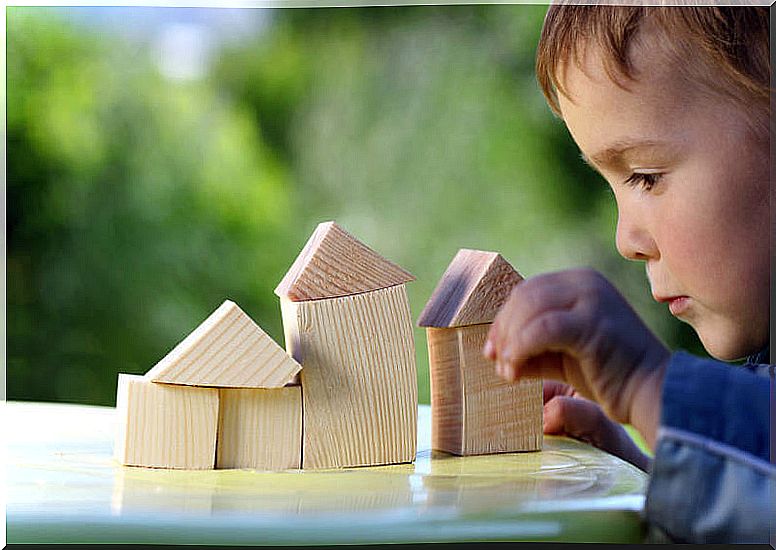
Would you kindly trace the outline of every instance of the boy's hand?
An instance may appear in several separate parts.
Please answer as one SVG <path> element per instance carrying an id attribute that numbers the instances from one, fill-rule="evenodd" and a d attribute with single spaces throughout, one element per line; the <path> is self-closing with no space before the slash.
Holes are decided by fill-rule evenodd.
<path id="1" fill-rule="evenodd" d="M 496 361 L 498 374 L 511 382 L 522 376 L 535 376 L 560 380 L 572 385 L 582 396 L 598 402 L 608 416 L 616 422 L 633 424 L 643 435 L 649 445 L 653 446 L 659 418 L 663 373 L 670 357 L 669 351 L 647 327 L 616 289 L 601 274 L 589 269 L 579 269 L 541 275 L 524 280 L 513 288 L 511 295 L 494 320 L 483 352 L 489 358 Z"/>
<path id="2" fill-rule="evenodd" d="M 543 384 L 544 396 L 544 434 L 564 435 L 581 440 L 631 463 L 647 472 L 651 462 L 649 457 L 641 451 L 621 425 L 608 419 L 599 405 L 578 395 L 574 388 L 566 384 L 553 380 L 545 380 Z"/>

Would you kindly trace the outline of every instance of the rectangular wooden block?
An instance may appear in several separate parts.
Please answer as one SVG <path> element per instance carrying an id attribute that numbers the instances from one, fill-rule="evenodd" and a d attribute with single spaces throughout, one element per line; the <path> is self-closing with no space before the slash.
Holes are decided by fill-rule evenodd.
<path id="1" fill-rule="evenodd" d="M 412 462 L 415 458 L 417 429 L 417 385 L 413 330 L 405 285 L 397 285 L 389 288 L 343 297 L 297 302 L 281 300 L 287 349 L 303 367 L 300 375 L 302 386 L 304 423 L 303 448 L 303 468 L 331 468 Z"/>
<path id="2" fill-rule="evenodd" d="M 261 389 L 219 389 L 220 400 L 216 468 L 247 468 L 261 470 L 280 470 L 300 468 L 302 447 L 302 394 L 300 386 L 288 386 L 283 388 Z"/>
<path id="3" fill-rule="evenodd" d="M 429 354 L 430 388 L 432 411 L 432 448 L 460 454 L 463 439 L 464 413 L 463 381 L 460 366 L 459 338 L 457 329 L 427 328 L 427 338 Z"/>
<path id="4" fill-rule="evenodd" d="M 117 430 L 113 456 L 121 463 L 127 465 L 165 468 L 212 469 L 215 463 L 216 435 L 218 420 L 218 389 L 179 386 L 155 383 L 141 376 L 124 374 L 119 374 L 117 394 Z"/>
<path id="5" fill-rule="evenodd" d="M 494 362 L 483 357 L 482 350 L 490 327 L 489 323 L 455 328 L 427 328 L 430 364 L 432 419 L 432 448 L 460 455 L 470 455 L 522 451 L 541 450 L 543 438 L 543 411 L 542 380 L 537 378 L 524 379 L 515 384 L 504 381 L 496 375 Z"/>

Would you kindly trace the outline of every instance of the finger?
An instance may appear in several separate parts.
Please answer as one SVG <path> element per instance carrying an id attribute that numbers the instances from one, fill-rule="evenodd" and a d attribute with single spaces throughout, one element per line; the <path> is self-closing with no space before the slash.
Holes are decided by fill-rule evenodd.
<path id="1" fill-rule="evenodd" d="M 556 380 L 548 379 L 543 381 L 543 402 L 545 403 L 556 396 L 573 396 L 575 392 L 574 388 L 568 384 Z"/>
<path id="2" fill-rule="evenodd" d="M 511 307 L 520 307 L 525 310 L 540 311 L 547 309 L 567 309 L 571 307 L 583 296 L 603 281 L 609 283 L 597 271 L 586 268 L 554 272 L 538 275 L 525 280 L 513 287 L 507 299 L 498 312 L 503 312 Z"/>
<path id="3" fill-rule="evenodd" d="M 496 322 L 501 317 L 512 317 L 517 313 L 526 320 L 545 311 L 559 309 L 569 309 L 577 302 L 579 295 L 579 289 L 570 276 L 565 272 L 560 272 L 540 275 L 523 281 L 513 287 L 509 297 L 496 316 Z"/>
<path id="4" fill-rule="evenodd" d="M 563 367 L 563 356 L 561 353 L 549 352 L 528 359 L 521 367 L 519 372 L 511 365 L 502 361 L 501 373 L 501 377 L 508 382 L 515 383 L 519 379 L 526 377 L 532 377 L 555 380 L 561 383 L 565 383 Z"/>
<path id="5" fill-rule="evenodd" d="M 568 274 L 561 272 L 541 275 L 525 280 L 514 286 L 507 301 L 502 305 L 491 326 L 483 351 L 484 355 L 490 359 L 495 360 L 508 340 L 508 333 L 512 327 L 521 327 L 537 315 L 549 310 L 571 308 L 578 300 L 578 288 L 573 284 L 569 284 L 572 279 Z"/>
<path id="6" fill-rule="evenodd" d="M 605 445 L 612 446 L 617 442 L 607 441 L 608 427 L 608 421 L 599 406 L 595 403 L 586 399 L 563 396 L 556 396 L 544 405 L 544 433 L 564 434 L 588 442 L 599 447 Z"/>
<path id="7" fill-rule="evenodd" d="M 496 341 L 497 342 L 501 341 L 500 333 L 502 329 L 502 324 L 497 324 L 494 319 L 492 323 L 487 335 L 483 350 L 483 355 L 488 359 L 496 361 L 498 357 Z"/>
<path id="8" fill-rule="evenodd" d="M 482 353 L 484 357 L 491 360 L 495 360 L 497 356 L 495 347 L 491 340 L 491 336 L 493 332 L 493 328 L 491 325 L 485 344 L 483 348 Z"/>
<path id="9" fill-rule="evenodd" d="M 563 412 L 563 407 L 560 405 L 562 396 L 558 396 L 545 402 L 543 410 L 543 432 L 547 434 L 566 435 L 565 428 L 565 420 Z"/>
<path id="10" fill-rule="evenodd" d="M 651 461 L 636 445 L 621 426 L 608 418 L 597 404 L 586 399 L 563 396 L 558 396 L 545 403 L 543 414 L 544 421 L 543 428 L 545 434 L 564 435 L 587 442 L 592 445 L 631 463 L 643 470 L 648 471 Z"/>
<path id="11" fill-rule="evenodd" d="M 574 310 L 568 311 L 550 311 L 535 318 L 525 326 L 513 329 L 504 347 L 500 350 L 499 355 L 500 360 L 508 365 L 514 377 L 518 377 L 529 374 L 527 362 L 532 358 L 549 353 L 564 353 L 576 357 L 580 351 L 580 344 L 587 329 L 586 324 L 586 318 Z M 574 381 L 563 379 L 562 372 L 549 376 L 570 383 Z M 541 367 L 545 365 L 533 365 Z"/>

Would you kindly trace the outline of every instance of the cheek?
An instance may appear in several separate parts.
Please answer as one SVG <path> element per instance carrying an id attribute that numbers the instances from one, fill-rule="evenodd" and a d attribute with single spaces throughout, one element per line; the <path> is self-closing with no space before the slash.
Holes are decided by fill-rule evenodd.
<path id="1" fill-rule="evenodd" d="M 702 222 L 706 220 L 693 220 L 693 213 L 685 209 L 673 209 L 655 218 L 655 240 L 660 253 L 661 264 L 670 274 L 672 278 L 677 279 L 678 286 L 675 290 L 690 293 L 704 291 L 707 286 L 706 282 L 709 269 L 714 267 L 715 262 L 711 261 L 710 247 L 716 227 L 706 228 Z"/>
<path id="2" fill-rule="evenodd" d="M 680 179 L 678 174 L 655 216 L 656 235 L 662 258 L 671 273 L 688 293 L 698 293 L 698 298 L 710 300 L 711 304 L 725 308 L 736 307 L 736 301 L 764 298 L 749 296 L 752 287 L 761 287 L 762 258 L 768 257 L 768 218 L 767 195 L 757 180 L 742 181 L 729 166 L 710 162 L 704 167 L 696 167 L 690 172 L 696 176 Z"/>

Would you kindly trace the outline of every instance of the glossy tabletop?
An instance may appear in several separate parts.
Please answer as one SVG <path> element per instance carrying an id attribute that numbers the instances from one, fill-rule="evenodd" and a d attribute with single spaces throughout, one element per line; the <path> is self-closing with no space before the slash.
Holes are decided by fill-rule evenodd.
<path id="1" fill-rule="evenodd" d="M 418 454 L 413 464 L 317 471 L 298 470 L 279 472 L 247 470 L 186 471 L 124 467 L 112 460 L 114 408 L 59 404 L 8 402 L 4 406 L 7 453 L 7 539 L 9 543 L 83 542 L 88 543 L 227 544 L 324 544 L 501 540 L 541 540 L 639 542 L 643 530 L 639 515 L 648 478 L 634 466 L 583 443 L 563 437 L 545 436 L 543 451 L 457 458 L 430 449 L 430 407 L 419 407 Z"/>

